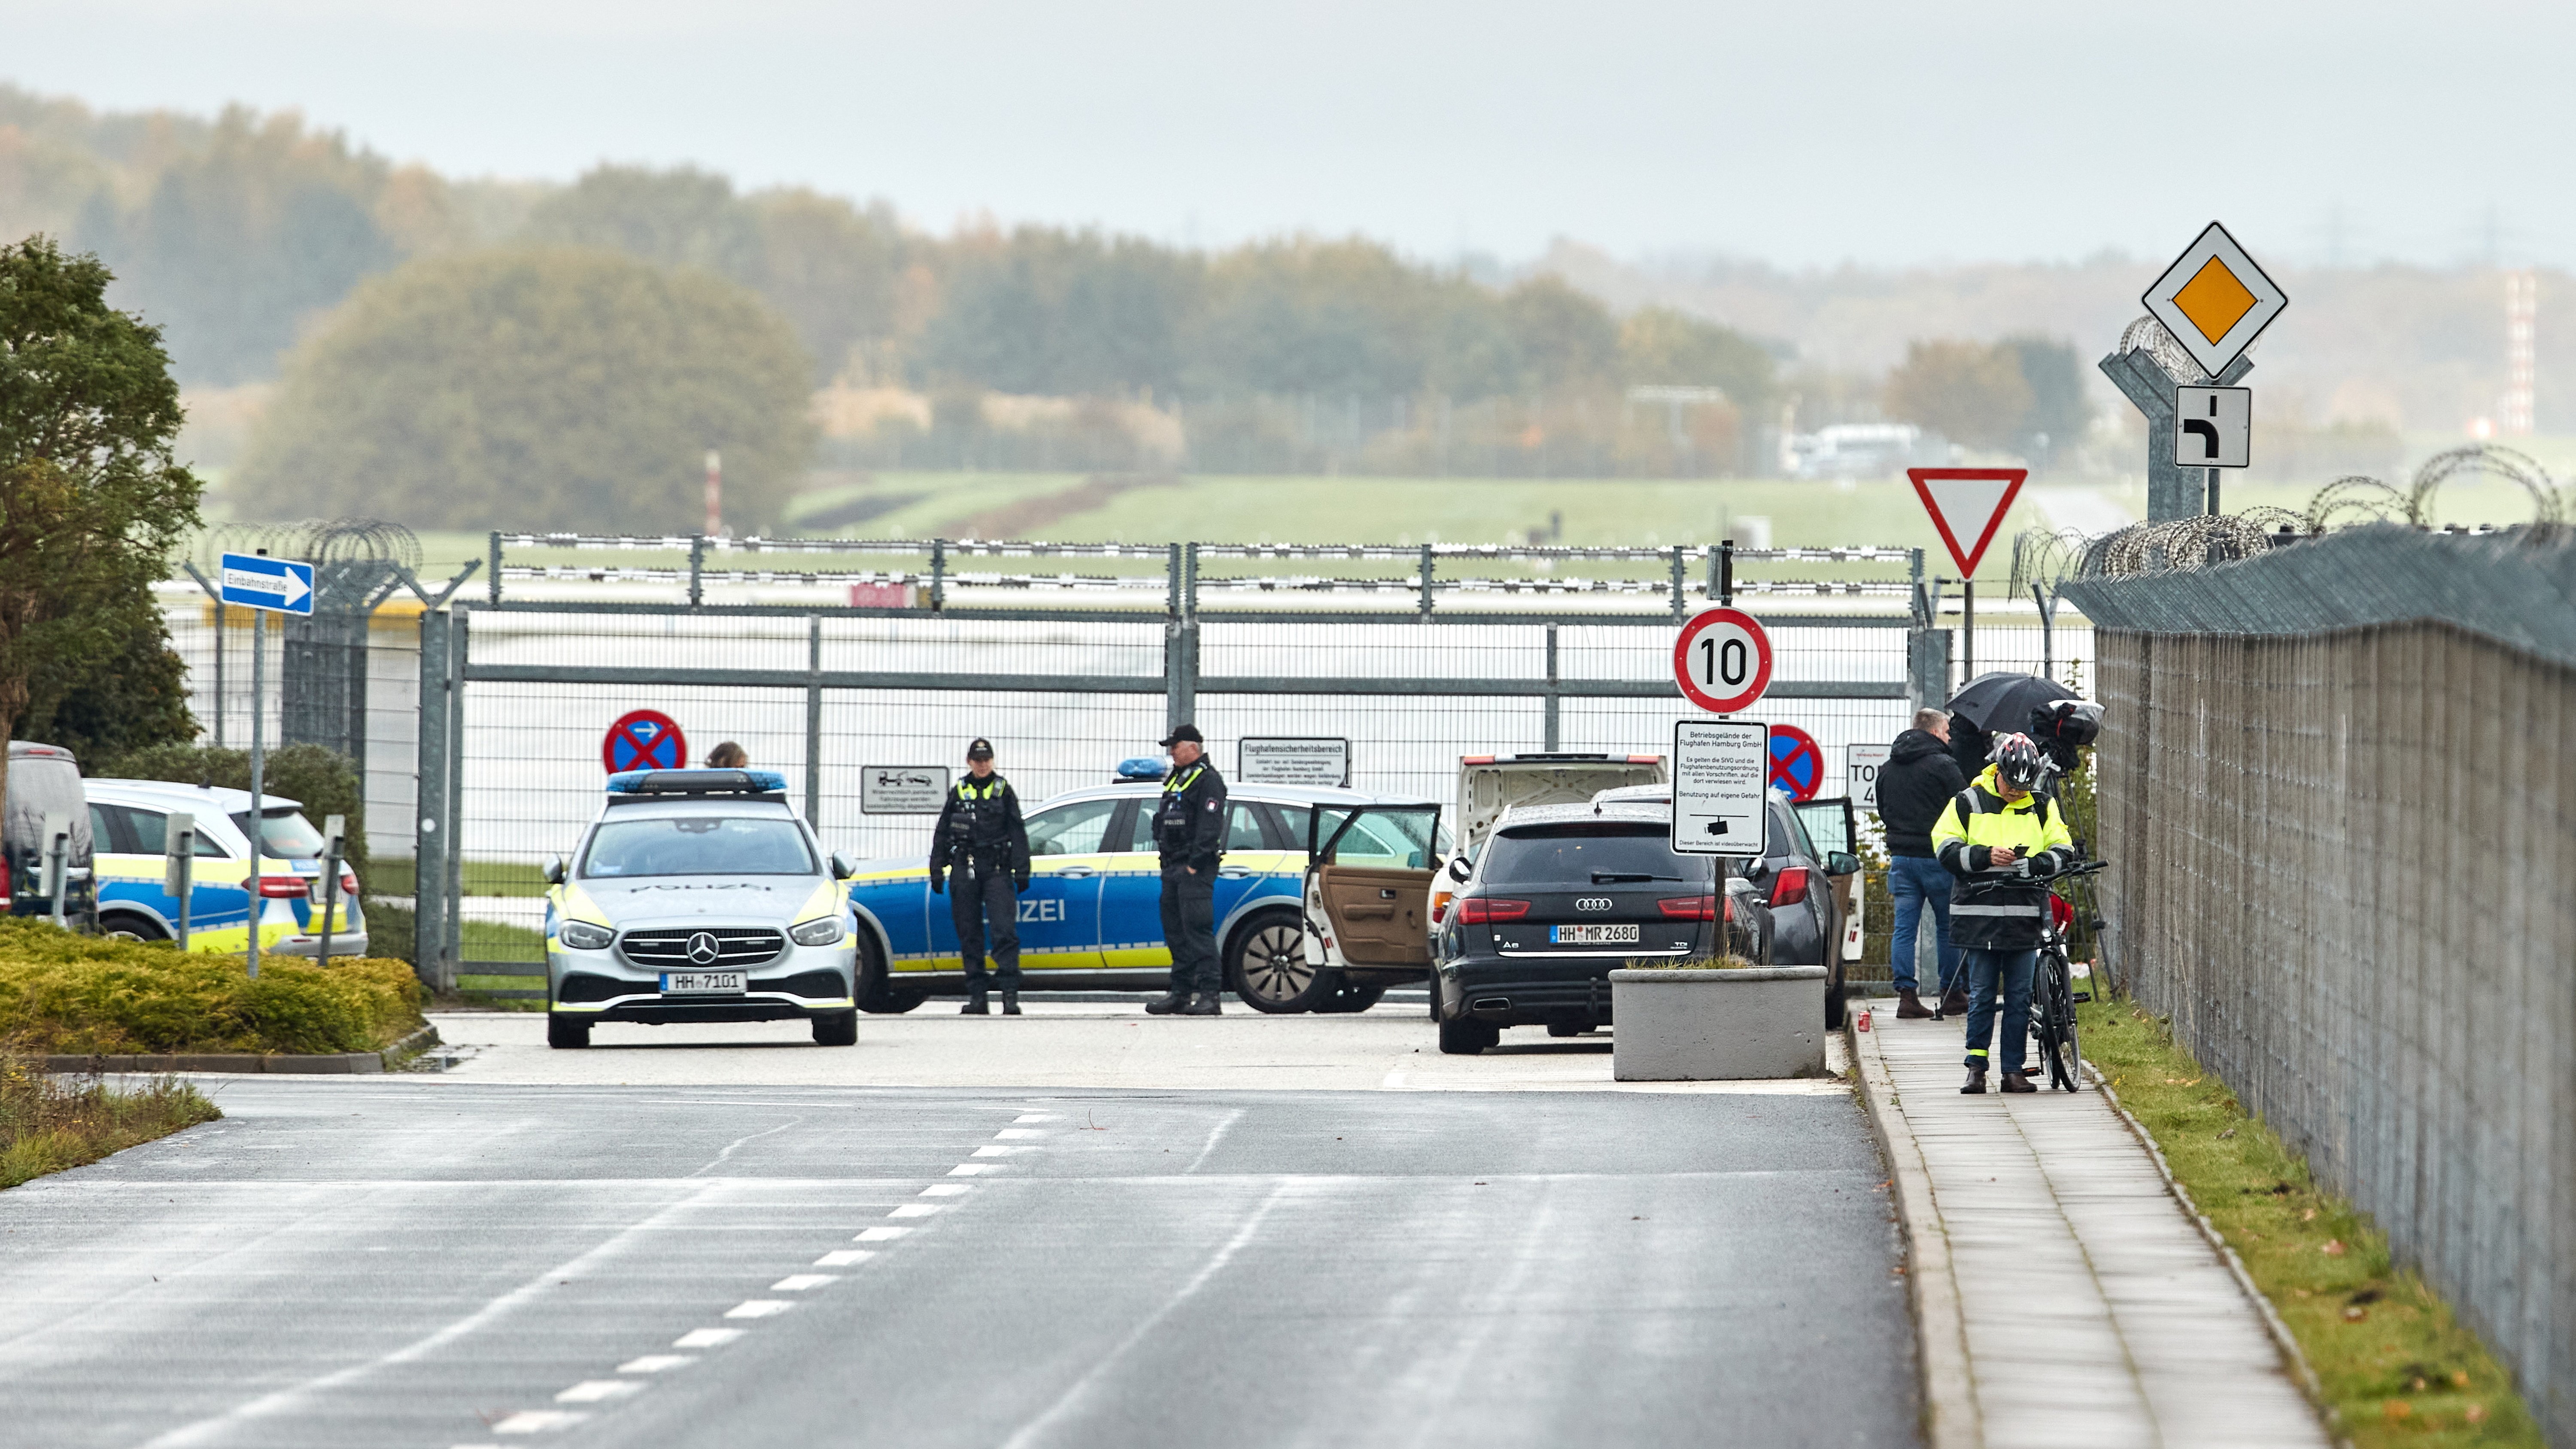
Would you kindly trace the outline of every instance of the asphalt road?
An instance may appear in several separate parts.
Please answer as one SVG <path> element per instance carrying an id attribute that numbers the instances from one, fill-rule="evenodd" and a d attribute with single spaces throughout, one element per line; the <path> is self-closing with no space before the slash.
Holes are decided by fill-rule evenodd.
<path id="1" fill-rule="evenodd" d="M 530 1086 L 381 1078 L 221 1083 L 226 1120 L 0 1196 L 0 1443 L 57 1449 L 201 1446 L 940 1446 L 1906 1444 L 1916 1440 L 1911 1336 L 1882 1169 L 1848 1097 L 1561 1092 L 1168 1092 Z"/>

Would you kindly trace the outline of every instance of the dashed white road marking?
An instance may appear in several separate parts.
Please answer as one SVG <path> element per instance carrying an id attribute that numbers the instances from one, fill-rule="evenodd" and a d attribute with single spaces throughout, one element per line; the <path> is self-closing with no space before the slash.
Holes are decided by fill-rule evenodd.
<path id="1" fill-rule="evenodd" d="M 855 1265 L 875 1255 L 873 1251 L 861 1249 L 844 1249 L 827 1252 L 817 1259 L 813 1265 L 819 1267 L 842 1267 Z"/>
<path id="2" fill-rule="evenodd" d="M 787 1312 L 794 1305 L 790 1302 L 783 1300 L 753 1299 L 744 1302 L 727 1311 L 724 1316 L 729 1319 L 759 1319 Z"/>
<path id="3" fill-rule="evenodd" d="M 640 1392 L 644 1385 L 635 1380 L 602 1379 L 582 1381 L 555 1395 L 556 1403 L 599 1403 Z"/>
<path id="4" fill-rule="evenodd" d="M 621 1373 L 652 1374 L 686 1366 L 697 1361 L 696 1356 L 679 1354 L 657 1354 L 641 1356 L 618 1365 L 617 1371 Z"/>
<path id="5" fill-rule="evenodd" d="M 823 1274 L 797 1274 L 783 1278 L 772 1284 L 769 1291 L 776 1292 L 804 1292 L 823 1287 L 840 1280 L 837 1275 Z"/>
<path id="6" fill-rule="evenodd" d="M 1183 1170 L 1184 1175 L 1193 1173 L 1208 1159 L 1231 1128 L 1244 1114 L 1245 1109 L 1234 1109 L 1212 1129 L 1201 1150 Z"/>
<path id="7" fill-rule="evenodd" d="M 874 1242 L 891 1240 L 909 1233 L 911 1229 L 904 1227 L 879 1226 L 867 1228 L 855 1236 L 853 1242 Z"/>
<path id="8" fill-rule="evenodd" d="M 896 1206 L 888 1212 L 888 1217 L 905 1218 L 914 1218 L 930 1216 L 944 1209 L 942 1204 L 918 1203 L 909 1203 Z"/>
<path id="9" fill-rule="evenodd" d="M 963 1195 L 971 1189 L 965 1184 L 932 1184 L 924 1188 L 920 1195 L 926 1197 L 937 1196 L 941 1197 Z"/>
<path id="10" fill-rule="evenodd" d="M 948 1176 L 974 1176 L 987 1175 L 1000 1171 L 997 1166 L 986 1164 L 961 1164 L 950 1169 Z"/>
<path id="11" fill-rule="evenodd" d="M 1061 1113 L 1025 1113 L 1014 1118 L 1015 1123 L 1023 1124 L 1061 1120 Z"/>
<path id="12" fill-rule="evenodd" d="M 1044 1129 L 1010 1127 L 998 1130 L 995 1134 L 996 1138 L 1006 1140 L 1034 1139 L 1049 1135 Z"/>
<path id="13" fill-rule="evenodd" d="M 696 1349 L 721 1347 L 744 1336 L 744 1329 L 714 1327 L 694 1329 L 673 1341 L 673 1348 Z"/>
<path id="14" fill-rule="evenodd" d="M 495 1434 L 531 1434 L 561 1430 L 587 1420 L 591 1416 L 585 1412 L 560 1410 L 525 1410 L 512 1414 L 492 1426 Z"/>
<path id="15" fill-rule="evenodd" d="M 983 1145 L 974 1149 L 972 1155 L 976 1157 L 1002 1157 L 1038 1151 L 1043 1149 L 1027 1146 Z"/>

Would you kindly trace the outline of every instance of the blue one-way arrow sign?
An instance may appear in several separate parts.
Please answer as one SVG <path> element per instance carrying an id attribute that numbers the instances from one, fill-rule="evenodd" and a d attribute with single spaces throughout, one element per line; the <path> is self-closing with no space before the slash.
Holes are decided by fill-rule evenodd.
<path id="1" fill-rule="evenodd" d="M 313 613 L 313 569 L 311 563 L 226 552 L 220 558 L 220 586 L 223 603 L 307 616 Z"/>

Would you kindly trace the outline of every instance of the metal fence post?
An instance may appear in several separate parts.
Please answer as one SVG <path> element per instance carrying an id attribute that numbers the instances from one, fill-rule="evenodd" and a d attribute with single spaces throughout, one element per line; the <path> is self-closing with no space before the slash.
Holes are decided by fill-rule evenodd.
<path id="1" fill-rule="evenodd" d="M 1561 748 L 1560 697 L 1557 688 L 1560 682 L 1559 661 L 1559 624 L 1551 620 L 1545 627 L 1545 667 L 1548 690 L 1543 699 L 1543 751 L 1556 752 Z"/>
<path id="2" fill-rule="evenodd" d="M 1167 614 L 1175 619 L 1184 614 L 1183 543 L 1167 543 Z"/>
<path id="3" fill-rule="evenodd" d="M 703 599 L 703 565 L 707 539 L 705 535 L 692 535 L 689 568 L 688 602 L 693 607 L 701 606 Z"/>
<path id="4" fill-rule="evenodd" d="M 1731 538 L 1721 540 L 1718 546 L 1715 567 L 1717 571 L 1716 584 L 1717 601 L 1722 606 L 1729 607 L 1733 605 L 1735 592 L 1734 579 L 1734 543 Z"/>
<path id="5" fill-rule="evenodd" d="M 940 538 L 932 541 L 930 606 L 933 611 L 944 609 L 947 540 Z"/>
<path id="6" fill-rule="evenodd" d="M 445 961 L 445 854 L 440 836 L 446 818 L 445 801 L 450 764 L 447 732 L 448 644 L 450 616 L 440 611 L 427 611 L 420 616 L 419 697 L 414 900 L 415 904 L 415 970 L 435 993 L 453 991 L 453 976 Z"/>
<path id="7" fill-rule="evenodd" d="M 502 600 L 502 568 L 503 554 L 502 535 L 497 529 L 489 533 L 487 590 L 489 602 L 498 605 Z"/>
<path id="8" fill-rule="evenodd" d="M 445 929 L 447 958 L 452 982 L 463 961 L 461 922 L 462 874 L 461 835 L 463 780 L 463 720 L 465 667 L 470 657 L 470 611 L 453 615 L 449 632 L 447 708 L 448 748 L 448 783 L 445 797 L 446 815 Z"/>
<path id="9" fill-rule="evenodd" d="M 820 794 L 822 769 L 820 755 L 823 693 L 822 680 L 822 636 L 820 615 L 809 616 L 809 680 L 806 690 L 805 747 L 805 812 L 809 825 L 820 831 Z"/>
<path id="10" fill-rule="evenodd" d="M 1198 666 L 1198 627 L 1195 619 L 1174 619 L 1167 624 L 1165 648 L 1165 678 L 1167 693 L 1167 729 L 1194 721 Z"/>
<path id="11" fill-rule="evenodd" d="M 1183 545 L 1183 568 L 1182 613 L 1194 621 L 1197 613 L 1199 571 L 1198 566 L 1199 543 L 1191 542 Z"/>
<path id="12" fill-rule="evenodd" d="M 1426 543 L 1420 547 L 1419 582 L 1419 611 L 1426 621 L 1434 611 L 1434 569 L 1435 563 L 1433 546 Z"/>
<path id="13" fill-rule="evenodd" d="M 1686 546 L 1676 545 L 1672 547 L 1670 565 L 1671 587 L 1671 609 L 1674 619 L 1678 621 L 1686 618 L 1687 566 Z"/>

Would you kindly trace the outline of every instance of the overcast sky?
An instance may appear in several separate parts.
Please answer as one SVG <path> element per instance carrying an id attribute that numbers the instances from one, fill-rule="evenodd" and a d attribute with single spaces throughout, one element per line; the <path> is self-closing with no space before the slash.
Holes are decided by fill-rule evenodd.
<path id="1" fill-rule="evenodd" d="M 1094 225 L 1206 245 L 1292 230 L 1376 235 L 1429 258 L 1471 249 L 1517 260 L 1566 235 L 1629 254 L 1723 252 L 1790 265 L 2075 258 L 2107 248 L 2162 258 L 2218 216 L 2261 258 L 2453 261 L 2501 258 L 2576 265 L 2576 194 L 2565 149 L 2576 111 L 2576 4 L 2343 0 L 2182 4 L 1599 0 L 1573 2 L 1365 0 L 822 3 L 806 0 L 0 0 L 0 78 L 109 107 L 294 107 L 388 155 L 456 173 L 567 179 L 600 160 L 712 166 L 748 184 L 793 183 L 890 200 L 910 219 L 942 231 L 966 214 Z"/>

